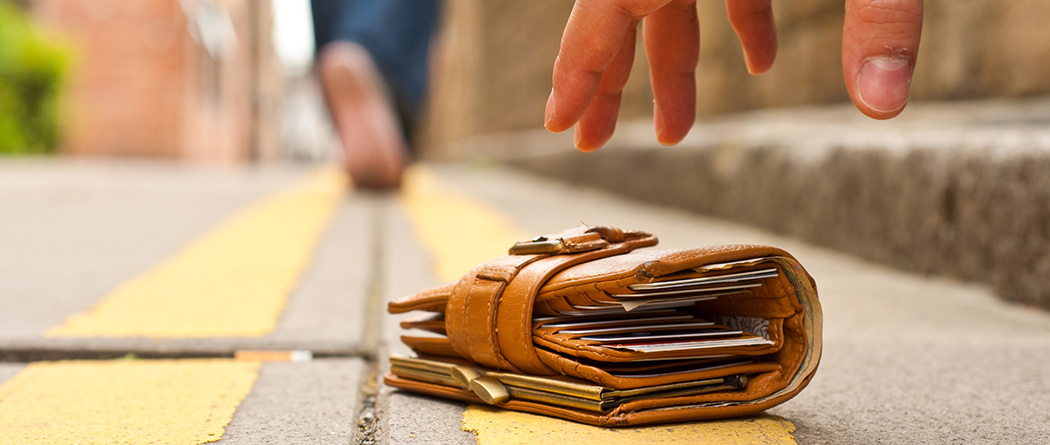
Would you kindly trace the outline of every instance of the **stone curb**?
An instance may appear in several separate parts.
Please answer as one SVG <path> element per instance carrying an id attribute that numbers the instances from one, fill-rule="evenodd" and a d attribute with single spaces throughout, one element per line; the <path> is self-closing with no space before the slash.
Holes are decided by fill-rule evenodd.
<path id="1" fill-rule="evenodd" d="M 651 122 L 622 124 L 613 140 L 599 152 L 584 154 L 571 149 L 571 134 L 549 135 L 541 131 L 483 137 L 468 141 L 466 152 L 491 158 L 540 174 L 611 191 L 639 200 L 676 207 L 733 220 L 865 257 L 897 268 L 991 283 L 1003 299 L 1050 308 L 1050 97 L 1033 100 L 914 104 L 901 116 L 891 121 L 870 121 L 850 106 L 762 111 L 699 123 L 681 145 L 665 148 L 655 143 Z"/>

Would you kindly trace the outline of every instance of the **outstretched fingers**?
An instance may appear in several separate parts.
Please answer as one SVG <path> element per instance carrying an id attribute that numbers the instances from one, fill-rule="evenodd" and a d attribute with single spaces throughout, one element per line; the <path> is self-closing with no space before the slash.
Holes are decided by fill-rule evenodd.
<path id="1" fill-rule="evenodd" d="M 743 47 L 746 66 L 749 72 L 756 75 L 764 73 L 772 67 L 776 55 L 778 44 L 775 24 L 771 0 L 726 0 L 727 16 Z"/>
<path id="2" fill-rule="evenodd" d="M 859 110 L 872 118 L 887 119 L 898 115 L 907 103 L 911 80 L 919 47 L 923 13 L 923 0 L 847 0 L 842 53 L 843 70 L 848 91 Z"/>
<path id="3" fill-rule="evenodd" d="M 600 83 L 602 75 L 620 52 L 626 35 L 640 16 L 635 12 L 624 8 L 615 0 L 578 0 L 575 5 L 564 32 L 559 53 L 553 68 L 553 89 L 545 110 L 545 126 L 549 131 L 560 132 L 569 129 L 581 118 L 588 107 Z"/>
<path id="4" fill-rule="evenodd" d="M 675 0 L 646 17 L 643 22 L 643 32 L 646 51 L 650 67 L 650 77 L 654 98 L 654 120 L 658 142 L 671 146 L 681 141 L 694 124 L 696 108 L 696 87 L 695 74 L 700 48 L 699 22 L 695 0 Z"/>
<path id="5" fill-rule="evenodd" d="M 621 102 L 623 88 L 628 80 L 634 59 L 637 33 L 637 22 L 633 22 L 623 40 L 621 50 L 603 73 L 594 95 L 588 107 L 576 126 L 574 135 L 575 145 L 579 150 L 587 152 L 596 150 L 606 143 L 611 137 L 614 132 Z"/>

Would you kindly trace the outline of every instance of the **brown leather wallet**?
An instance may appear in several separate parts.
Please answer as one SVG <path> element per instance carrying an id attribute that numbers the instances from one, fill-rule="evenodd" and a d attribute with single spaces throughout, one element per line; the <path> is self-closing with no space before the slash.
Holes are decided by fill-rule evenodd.
<path id="1" fill-rule="evenodd" d="M 734 417 L 754 414 L 788 400 L 804 388 L 813 376 L 820 358 L 822 316 L 813 279 L 789 253 L 769 246 L 729 245 L 670 250 L 634 249 L 656 245 L 655 235 L 613 228 L 583 226 L 517 243 L 505 256 L 478 266 L 460 279 L 389 304 L 388 312 L 400 313 L 418 310 L 434 313 L 427 318 L 402 322 L 402 328 L 429 331 L 424 335 L 401 337 L 419 357 L 392 357 L 386 384 L 414 392 L 564 418 L 600 426 L 625 426 Z"/>

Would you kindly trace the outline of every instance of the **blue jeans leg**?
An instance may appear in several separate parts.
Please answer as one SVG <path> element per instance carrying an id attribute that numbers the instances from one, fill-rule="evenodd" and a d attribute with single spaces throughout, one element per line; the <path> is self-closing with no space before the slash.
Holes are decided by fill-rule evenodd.
<path id="1" fill-rule="evenodd" d="M 393 94 L 406 131 L 413 127 L 422 113 L 428 89 L 430 41 L 438 20 L 439 0 L 311 0 L 316 44 L 319 53 L 327 43 L 338 41 L 349 41 L 359 44 L 369 52 L 390 88 Z"/>

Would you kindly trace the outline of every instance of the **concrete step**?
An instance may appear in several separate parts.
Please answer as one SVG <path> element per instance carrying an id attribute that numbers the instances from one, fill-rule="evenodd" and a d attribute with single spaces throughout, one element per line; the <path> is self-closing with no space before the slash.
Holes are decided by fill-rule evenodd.
<path id="1" fill-rule="evenodd" d="M 594 153 L 579 153 L 571 148 L 571 134 L 552 135 L 540 130 L 530 133 L 488 136 L 468 141 L 460 151 L 491 158 L 550 177 L 607 190 L 648 203 L 671 206 L 731 220 L 827 246 L 898 268 L 992 284 L 999 296 L 1014 301 L 1050 309 L 1050 199 L 1050 97 L 1018 101 L 993 101 L 910 104 L 900 118 L 878 122 L 862 116 L 851 105 L 762 111 L 719 118 L 697 124 L 680 146 L 660 147 L 654 140 L 651 121 L 623 123 L 608 146 Z"/>

